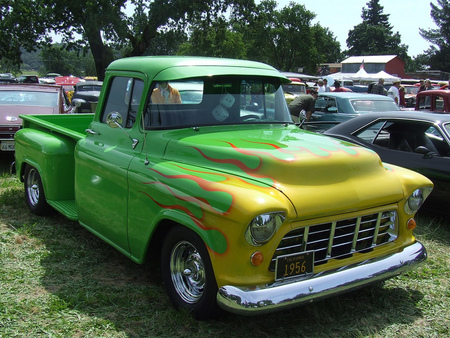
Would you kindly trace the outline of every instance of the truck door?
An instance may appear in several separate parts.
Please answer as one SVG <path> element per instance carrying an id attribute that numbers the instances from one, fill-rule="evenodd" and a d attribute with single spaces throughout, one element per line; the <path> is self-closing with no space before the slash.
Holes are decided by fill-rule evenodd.
<path id="1" fill-rule="evenodd" d="M 131 161 L 142 149 L 142 134 L 135 122 L 141 100 L 144 84 L 143 80 L 129 76 L 118 76 L 109 79 L 106 85 L 108 89 L 103 103 L 99 103 L 101 111 L 100 116 L 96 117 L 89 127 L 86 138 L 77 145 L 75 157 L 75 191 L 79 220 L 82 225 L 124 253 L 129 253 L 127 234 L 128 186 L 128 168 Z"/>

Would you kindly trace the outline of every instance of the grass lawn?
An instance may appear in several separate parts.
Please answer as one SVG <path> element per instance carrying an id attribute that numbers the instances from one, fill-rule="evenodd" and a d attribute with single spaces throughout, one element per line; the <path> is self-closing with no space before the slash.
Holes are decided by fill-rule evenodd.
<path id="1" fill-rule="evenodd" d="M 450 249 L 450 221 L 444 217 L 419 212 L 416 236 L 427 248 L 429 257 L 426 263 L 415 270 L 404 275 L 357 291 L 282 312 L 254 317 L 245 317 L 227 314 L 214 321 L 196 321 L 187 314 L 173 309 L 164 291 L 157 265 L 141 266 L 135 264 L 77 224 L 58 215 L 42 218 L 32 215 L 25 206 L 22 185 L 15 176 L 4 173 L 0 177 L 0 337 L 148 337 L 152 336 L 177 337 L 421 337 L 450 337 Z"/>

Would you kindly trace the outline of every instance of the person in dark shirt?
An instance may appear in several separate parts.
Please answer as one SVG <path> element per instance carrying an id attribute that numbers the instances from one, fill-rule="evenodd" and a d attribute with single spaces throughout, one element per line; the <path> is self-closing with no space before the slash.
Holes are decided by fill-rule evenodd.
<path id="1" fill-rule="evenodd" d="M 300 120 L 300 114 L 303 110 L 306 115 L 306 121 L 308 121 L 315 110 L 315 102 L 317 98 L 318 94 L 316 90 L 311 90 L 309 94 L 303 94 L 298 96 L 290 103 L 288 107 L 292 118 L 295 123 L 298 123 Z"/>
<path id="2" fill-rule="evenodd" d="M 378 81 L 378 83 L 372 86 L 371 93 L 381 95 L 387 95 L 387 92 L 385 88 L 384 87 L 384 79 L 382 78 L 381 77 Z"/>

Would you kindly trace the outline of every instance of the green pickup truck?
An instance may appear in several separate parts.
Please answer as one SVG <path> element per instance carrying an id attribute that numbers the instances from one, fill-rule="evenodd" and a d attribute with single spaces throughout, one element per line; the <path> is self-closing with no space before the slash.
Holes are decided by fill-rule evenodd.
<path id="1" fill-rule="evenodd" d="M 272 67 L 258 62 L 215 58 L 173 57 L 138 57 L 116 60 L 108 67 L 95 114 L 21 116 L 24 126 L 15 136 L 16 172 L 23 181 L 27 205 L 36 215 L 45 215 L 55 210 L 76 221 L 138 264 L 159 259 L 163 280 L 169 297 L 176 308 L 188 309 L 199 320 L 217 315 L 222 309 L 240 314 L 260 314 L 289 308 L 395 276 L 414 267 L 426 259 L 426 249 L 414 238 L 415 214 L 432 190 L 432 183 L 422 175 L 396 166 L 384 164 L 373 151 L 321 135 L 299 129 L 291 120 L 282 88 L 289 80 Z"/>

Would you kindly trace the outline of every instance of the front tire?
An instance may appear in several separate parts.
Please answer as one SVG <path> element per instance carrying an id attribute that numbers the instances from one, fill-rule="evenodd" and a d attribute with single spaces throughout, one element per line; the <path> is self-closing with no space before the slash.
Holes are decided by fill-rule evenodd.
<path id="1" fill-rule="evenodd" d="M 31 166 L 27 166 L 25 170 L 24 178 L 24 182 L 25 194 L 26 202 L 30 210 L 35 214 L 41 216 L 47 215 L 51 212 L 51 208 L 46 201 L 43 187 L 41 178 L 39 173 L 37 169 Z"/>
<path id="2" fill-rule="evenodd" d="M 174 306 L 178 309 L 185 309 L 193 314 L 196 319 L 205 319 L 212 318 L 218 315 L 220 311 L 216 301 L 217 290 L 218 290 L 208 252 L 201 238 L 196 234 L 190 230 L 182 226 L 176 226 L 169 231 L 163 243 L 161 259 L 161 269 L 163 281 L 165 285 L 167 293 Z"/>

